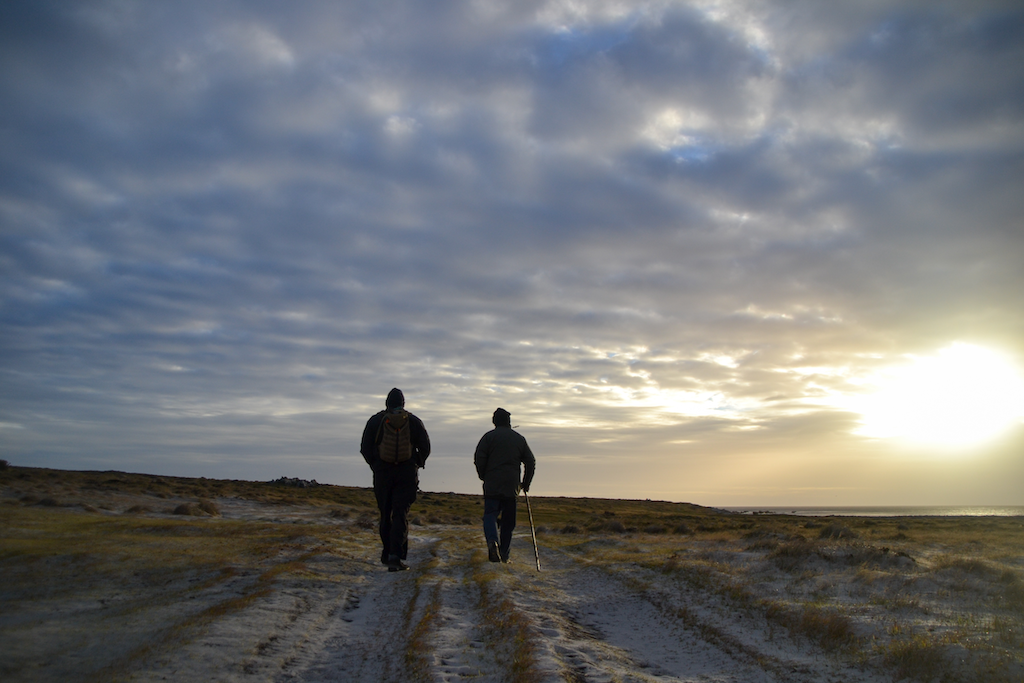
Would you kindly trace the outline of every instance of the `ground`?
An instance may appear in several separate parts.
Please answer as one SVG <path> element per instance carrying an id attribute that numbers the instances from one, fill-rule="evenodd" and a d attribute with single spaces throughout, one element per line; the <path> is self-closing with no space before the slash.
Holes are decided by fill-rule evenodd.
<path id="1" fill-rule="evenodd" d="M 536 499 L 540 570 L 526 514 L 514 540 L 512 564 L 488 563 L 472 497 L 425 493 L 414 509 L 408 571 L 391 573 L 380 563 L 370 492 L 354 489 L 258 485 L 100 473 L 76 476 L 18 467 L 3 483 L 0 609 L 0 672 L 4 681 L 282 681 L 669 682 L 1022 680 L 1022 520 L 816 520 L 731 515 L 690 506 L 641 502 Z"/>

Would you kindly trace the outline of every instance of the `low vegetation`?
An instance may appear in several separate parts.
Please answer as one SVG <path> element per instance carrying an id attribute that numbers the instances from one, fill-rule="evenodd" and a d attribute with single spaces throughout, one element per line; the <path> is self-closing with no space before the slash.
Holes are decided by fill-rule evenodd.
<path id="1" fill-rule="evenodd" d="M 836 657 L 917 681 L 1024 681 L 1024 522 L 1021 518 L 847 518 L 813 519 L 782 515 L 742 515 L 668 502 L 532 497 L 531 502 L 542 547 L 575 555 L 655 596 L 679 590 L 712 597 L 749 618 Z M 375 533 L 376 513 L 372 491 L 354 487 L 207 480 L 109 472 L 75 472 L 0 466 L 0 615 L 0 635 L 12 655 L 0 662 L 0 679 L 29 681 L 39 658 L 76 647 L 75 670 L 52 670 L 53 680 L 115 680 L 164 644 L 184 639 L 221 614 L 243 609 L 283 576 L 332 581 L 310 569 L 309 561 L 320 553 L 365 555 Z M 507 656 L 511 680 L 527 682 L 535 679 L 533 626 L 511 604 L 485 611 L 487 633 Z M 414 525 L 477 525 L 483 508 L 479 496 L 425 492 L 414 507 Z M 438 586 L 429 586 L 418 603 L 426 606 L 410 617 L 409 669 L 414 679 L 427 679 L 429 634 L 438 617 Z M 470 570 L 484 604 L 503 599 L 490 589 L 496 568 L 479 555 Z M 58 613 L 74 631 L 41 645 L 37 631 Z M 121 645 L 103 658 L 90 659 L 91 643 L 116 637 Z M 262 518 L 239 520 L 231 511 L 245 504 L 259 504 Z M 710 625 L 698 625 L 712 642 L 729 638 Z M 131 584 L 135 593 L 128 597 L 109 587 Z M 141 619 L 142 612 L 163 617 Z"/>

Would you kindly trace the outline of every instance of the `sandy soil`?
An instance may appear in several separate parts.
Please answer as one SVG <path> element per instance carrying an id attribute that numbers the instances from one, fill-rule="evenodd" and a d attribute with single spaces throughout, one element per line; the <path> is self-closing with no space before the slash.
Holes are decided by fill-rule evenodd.
<path id="1" fill-rule="evenodd" d="M 363 509 L 332 517 L 323 507 L 268 504 L 228 497 L 215 500 L 221 515 L 188 522 L 196 540 L 174 552 L 184 555 L 177 569 L 146 568 L 136 555 L 118 559 L 117 538 L 88 556 L 53 553 L 27 563 L 16 559 L 17 534 L 7 534 L 0 587 L 0 679 L 8 681 L 870 682 L 901 680 L 881 657 L 893 644 L 921 645 L 902 658 L 922 671 L 945 671 L 946 680 L 1013 680 L 1020 668 L 1019 614 L 1002 608 L 1008 587 L 1017 590 L 1020 555 L 1006 556 L 1002 574 L 990 572 L 991 562 L 966 561 L 927 568 L 928 560 L 864 544 L 817 545 L 808 551 L 800 540 L 751 537 L 542 534 L 538 572 L 528 526 L 519 528 L 510 565 L 487 563 L 481 533 L 475 526 L 422 523 L 411 528 L 409 572 L 390 573 L 379 563 L 379 547 L 372 521 Z M 91 504 L 44 513 L 75 519 L 146 519 L 147 540 L 181 521 L 168 511 L 180 502 L 148 498 L 148 511 L 132 516 L 125 513 L 143 499 L 116 493 L 97 494 Z M 860 653 L 822 646 L 813 629 L 772 614 L 772 604 L 847 606 L 841 623 L 854 630 Z M 1002 657 L 987 678 L 984 668 L 935 669 L 977 634 L 1001 627 Z M 237 530 L 258 530 L 248 547 L 257 547 L 264 535 L 278 539 L 265 557 L 256 552 L 229 565 L 210 563 L 204 554 L 228 546 Z M 935 633 L 944 659 L 910 661 L 936 651 L 919 634 Z M 28 503 L 8 499 L 0 512 L 25 509 Z M 793 542 L 802 554 L 791 564 Z"/>
<path id="2" fill-rule="evenodd" d="M 479 534 L 470 529 L 429 529 L 411 536 L 410 572 L 389 573 L 368 559 L 326 555 L 318 559 L 320 571 L 345 578 L 312 585 L 283 579 L 274 590 L 244 610 L 213 622 L 200 636 L 131 674 L 136 681 L 193 680 L 243 681 L 256 680 L 316 682 L 327 681 L 375 683 L 413 679 L 409 668 L 427 672 L 424 680 L 498 682 L 509 679 L 511 644 L 488 630 L 486 612 L 493 609 L 474 574 L 490 573 L 487 594 L 504 596 L 523 619 L 532 644 L 531 680 L 612 682 L 727 681 L 890 681 L 826 658 L 807 645 L 789 641 L 710 598 L 645 589 L 634 579 L 611 575 L 564 552 L 544 549 L 541 573 L 536 570 L 528 536 L 516 538 L 517 556 L 510 565 L 482 566 Z M 429 620 L 426 637 L 415 643 L 413 637 L 422 621 Z M 705 622 L 715 625 L 713 632 L 701 628 Z M 368 544 L 367 557 L 376 550 Z"/>

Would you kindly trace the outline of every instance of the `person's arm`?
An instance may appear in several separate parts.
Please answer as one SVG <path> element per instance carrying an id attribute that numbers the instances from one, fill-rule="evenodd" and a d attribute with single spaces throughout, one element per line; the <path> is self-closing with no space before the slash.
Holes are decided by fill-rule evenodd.
<path id="1" fill-rule="evenodd" d="M 366 462 L 372 469 L 378 457 L 376 441 L 376 437 L 379 425 L 374 415 L 367 422 L 362 435 L 360 452 Z"/>
<path id="2" fill-rule="evenodd" d="M 428 434 L 422 421 L 418 417 L 411 415 L 413 419 L 412 423 L 411 434 L 416 462 L 420 468 L 425 467 L 425 463 L 431 452 L 431 446 Z"/>
<path id="3" fill-rule="evenodd" d="M 524 440 L 524 450 L 521 461 L 524 465 L 525 469 L 522 485 L 522 490 L 528 492 L 535 473 L 535 458 L 528 444 Z"/>
<path id="4" fill-rule="evenodd" d="M 487 435 L 483 436 L 478 443 L 474 456 L 474 463 L 480 480 L 483 481 L 487 470 L 487 465 L 489 454 L 489 449 L 487 445 Z"/>

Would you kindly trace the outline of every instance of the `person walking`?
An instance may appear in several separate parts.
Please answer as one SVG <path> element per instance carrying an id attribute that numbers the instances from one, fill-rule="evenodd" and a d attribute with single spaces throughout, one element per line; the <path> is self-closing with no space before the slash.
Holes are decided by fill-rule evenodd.
<path id="1" fill-rule="evenodd" d="M 474 462 L 479 477 L 483 483 L 484 504 L 483 527 L 488 549 L 488 559 L 492 562 L 509 562 L 512 534 L 516 524 L 516 502 L 520 490 L 528 491 L 535 472 L 535 458 L 525 438 L 511 428 L 511 414 L 499 406 L 491 418 L 495 428 L 483 435 L 476 448 Z M 521 478 L 521 466 L 525 469 Z"/>
<path id="2" fill-rule="evenodd" d="M 360 452 L 373 472 L 373 487 L 380 515 L 379 532 L 382 545 L 381 562 L 387 565 L 390 573 L 409 569 L 405 562 L 408 552 L 408 515 L 418 491 L 418 470 L 424 467 L 430 452 L 430 441 L 422 420 L 405 410 L 405 399 L 401 390 L 393 388 L 386 397 L 386 409 L 370 417 L 363 431 Z"/>

